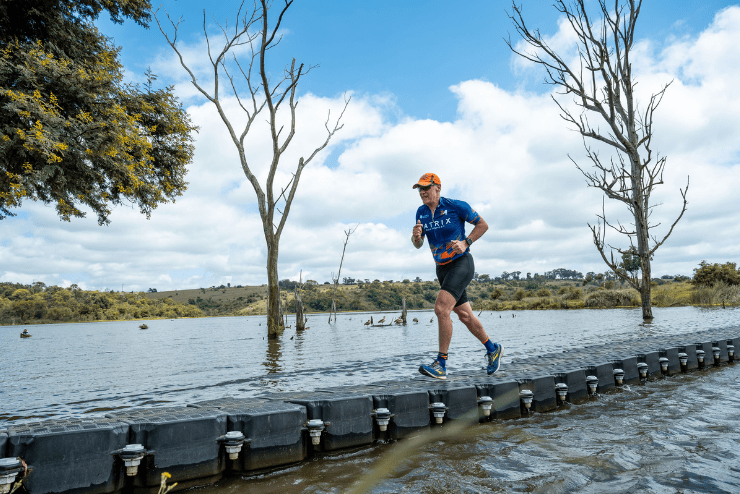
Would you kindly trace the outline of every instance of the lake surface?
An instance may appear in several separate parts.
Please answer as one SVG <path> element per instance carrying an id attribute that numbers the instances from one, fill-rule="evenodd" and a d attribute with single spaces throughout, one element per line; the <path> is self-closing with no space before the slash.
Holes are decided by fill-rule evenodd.
<path id="1" fill-rule="evenodd" d="M 198 490 L 202 494 L 290 492 L 327 493 L 362 492 L 385 493 L 508 492 L 579 493 L 691 493 L 740 492 L 740 363 L 626 387 L 581 405 L 567 405 L 553 412 L 459 429 L 447 426 L 412 439 L 324 456 L 273 473 L 247 478 L 230 478 Z M 418 376 L 416 368 L 436 355 L 437 325 L 432 312 L 410 312 L 408 326 L 365 327 L 371 314 L 341 314 L 336 324 L 327 324 L 327 314 L 309 316 L 308 329 L 300 334 L 290 328 L 277 340 L 266 339 L 265 317 L 214 318 L 146 321 L 150 329 L 140 330 L 141 321 L 0 327 L 3 352 L 0 370 L 0 426 L 42 419 L 101 415 L 113 409 L 178 405 L 228 396 L 251 397 L 270 391 L 298 391 Z M 552 311 L 485 312 L 479 315 L 491 338 L 506 345 L 502 371 L 508 361 L 611 342 L 614 346 L 640 337 L 686 335 L 710 329 L 737 328 L 740 310 L 687 308 L 654 309 L 655 323 L 643 325 L 639 309 Z M 460 323 L 455 323 L 448 372 L 478 370 L 484 374 L 484 349 Z M 19 333 L 25 326 L 34 337 L 20 340 Z M 372 313 L 375 322 L 384 315 Z M 386 321 L 400 314 L 388 313 Z"/>
<path id="2" fill-rule="evenodd" d="M 363 323 L 372 316 L 376 324 L 384 315 L 389 322 L 401 313 L 340 314 L 336 323 L 328 324 L 327 314 L 309 315 L 308 329 L 300 333 L 288 328 L 278 340 L 267 339 L 265 316 L 146 321 L 150 329 L 139 330 L 140 321 L 18 326 L 0 326 L 0 348 L 4 349 L 0 371 L 0 426 L 47 418 L 66 418 L 130 407 L 180 405 L 228 396 L 251 397 L 270 391 L 298 391 L 418 376 L 418 365 L 430 362 L 437 352 L 437 323 L 432 311 L 409 312 L 409 326 L 366 327 Z M 740 308 L 708 309 L 687 307 L 654 309 L 654 324 L 643 325 L 640 309 L 546 311 L 484 312 L 479 315 L 492 340 L 502 342 L 506 348 L 502 368 L 508 359 L 524 358 L 611 341 L 616 347 L 621 342 L 644 336 L 688 334 L 706 329 L 736 326 L 740 318 Z M 460 322 L 455 322 L 448 366 L 449 374 L 462 370 L 479 369 L 484 374 L 485 350 Z M 34 337 L 21 339 L 18 334 L 26 327 Z"/>

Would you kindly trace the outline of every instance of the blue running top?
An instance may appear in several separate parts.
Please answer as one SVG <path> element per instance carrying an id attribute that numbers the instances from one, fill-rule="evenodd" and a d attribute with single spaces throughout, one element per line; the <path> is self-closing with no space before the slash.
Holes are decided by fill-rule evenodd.
<path id="1" fill-rule="evenodd" d="M 439 202 L 433 217 L 429 207 L 425 205 L 419 207 L 416 214 L 416 221 L 421 221 L 423 232 L 427 239 L 434 259 L 437 264 L 446 264 L 460 257 L 469 251 L 469 247 L 461 254 L 455 254 L 449 244 L 453 240 L 460 241 L 466 238 L 465 231 L 465 222 L 475 225 L 481 220 L 480 216 L 466 202 L 440 197 Z"/>

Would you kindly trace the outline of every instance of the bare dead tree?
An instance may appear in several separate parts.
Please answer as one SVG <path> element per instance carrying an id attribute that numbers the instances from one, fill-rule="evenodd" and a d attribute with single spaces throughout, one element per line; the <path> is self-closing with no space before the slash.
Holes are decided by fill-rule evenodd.
<path id="1" fill-rule="evenodd" d="M 584 0 L 576 0 L 569 4 L 556 0 L 554 6 L 566 18 L 577 37 L 578 61 L 571 64 L 549 46 L 538 30 L 531 31 L 525 24 L 521 8 L 514 4 L 511 18 L 518 34 L 533 51 L 518 50 L 509 39 L 505 40 L 512 51 L 525 59 L 542 66 L 546 72 L 545 83 L 555 86 L 557 95 L 572 95 L 575 111 L 553 95 L 553 99 L 560 109 L 560 116 L 581 135 L 592 169 L 588 172 L 571 159 L 584 176 L 588 186 L 599 189 L 609 198 L 622 202 L 631 213 L 634 223 L 628 225 L 607 220 L 603 207 L 595 225 L 589 224 L 595 245 L 607 266 L 641 293 L 643 320 L 653 320 L 651 301 L 651 260 L 655 252 L 667 239 L 686 210 L 688 185 L 679 191 L 683 201 L 680 213 L 663 237 L 659 239 L 650 232 L 661 224 L 650 224 L 650 216 L 656 205 L 649 202 L 654 188 L 662 184 L 666 157 L 652 154 L 653 115 L 671 82 L 667 83 L 656 93 L 651 96 L 644 110 L 640 111 L 634 92 L 637 82 L 633 77 L 630 56 L 634 41 L 635 26 L 640 12 L 642 0 L 613 0 L 614 8 L 610 11 L 605 0 L 599 0 L 599 18 L 595 22 L 588 16 Z M 614 255 L 634 252 L 635 245 L 640 259 L 642 275 L 640 279 L 628 273 Z M 628 237 L 630 248 L 619 248 L 606 243 L 606 232 L 609 228 Z M 589 144 L 594 141 L 611 147 L 614 153 L 608 163 L 602 160 L 598 151 Z M 605 128 L 591 123 L 589 116 L 594 116 Z"/>
<path id="2" fill-rule="evenodd" d="M 272 82 L 265 64 L 269 50 L 278 45 L 282 38 L 278 34 L 283 18 L 294 0 L 284 0 L 272 26 L 268 20 L 271 2 L 262 0 L 254 3 L 251 13 L 241 5 L 237 13 L 237 21 L 233 28 L 219 25 L 224 44 L 220 50 L 214 49 L 206 28 L 205 11 L 203 17 L 203 28 L 207 44 L 207 54 L 212 68 L 213 86 L 208 90 L 185 62 L 177 43 L 179 22 L 175 22 L 167 15 L 174 32 L 170 38 L 155 13 L 155 18 L 160 30 L 174 50 L 196 89 L 215 106 L 237 150 L 243 172 L 251 184 L 256 194 L 267 250 L 268 299 L 267 304 L 268 336 L 276 336 L 285 328 L 281 316 L 278 271 L 279 242 L 303 171 L 318 153 L 326 147 L 335 133 L 343 127 L 341 121 L 350 99 L 346 99 L 343 110 L 332 126 L 330 111 L 324 126 L 327 132 L 326 139 L 306 158 L 300 157 L 291 174 L 292 178 L 283 186 L 276 185 L 275 180 L 280 160 L 294 137 L 296 128 L 297 89 L 299 80 L 316 66 L 296 65 L 295 58 L 284 70 L 282 78 Z M 272 142 L 272 155 L 264 189 L 253 172 L 244 142 L 256 118 L 265 108 Z M 223 107 L 220 87 L 222 76 L 227 79 L 231 91 L 247 118 L 243 128 L 235 128 Z M 286 102 L 290 118 L 287 134 L 281 135 L 286 128 L 278 125 L 278 113 Z M 249 55 L 241 59 L 236 55 L 247 47 Z M 236 74 L 242 79 L 239 83 L 235 78 Z"/>
<path id="3" fill-rule="evenodd" d="M 295 285 L 294 290 L 294 294 L 296 313 L 296 330 L 300 331 L 305 329 L 305 324 L 307 319 L 304 315 L 304 306 L 301 297 L 300 293 L 303 284 L 302 279 L 302 269 L 299 278 L 299 282 Z"/>
<path id="4" fill-rule="evenodd" d="M 334 322 L 336 322 L 336 316 L 337 312 L 336 307 L 336 295 L 342 266 L 347 244 L 352 233 L 354 233 L 359 226 L 359 224 L 352 229 L 349 229 L 344 232 L 346 237 L 343 248 L 342 256 L 340 262 L 339 270 L 335 278 L 332 272 L 332 277 L 334 288 L 332 298 L 332 306 L 328 322 L 331 323 L 332 313 L 334 317 Z"/>

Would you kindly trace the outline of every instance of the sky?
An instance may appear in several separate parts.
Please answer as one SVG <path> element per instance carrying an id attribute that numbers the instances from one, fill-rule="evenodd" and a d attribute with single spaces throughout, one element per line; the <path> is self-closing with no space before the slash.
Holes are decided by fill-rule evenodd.
<path id="1" fill-rule="evenodd" d="M 325 139 L 324 121 L 338 117 L 346 99 L 352 97 L 342 120 L 344 126 L 304 170 L 280 242 L 279 279 L 329 281 L 338 271 L 347 230 L 357 227 L 347 244 L 340 276 L 372 280 L 435 279 L 434 264 L 427 246 L 417 251 L 409 242 L 420 195 L 411 187 L 425 171 L 441 176 L 442 196 L 466 201 L 489 223 L 489 231 L 471 247 L 477 272 L 495 277 L 505 271 L 538 274 L 557 268 L 602 272 L 608 270 L 593 243 L 589 226 L 603 207 L 609 220 L 631 223 L 627 209 L 588 186 L 573 161 L 588 171 L 582 140 L 560 117 L 541 69 L 512 54 L 503 39 L 519 42 L 507 13 L 511 4 L 497 1 L 389 1 L 296 0 L 284 19 L 281 42 L 272 53 L 268 69 L 275 78 L 292 60 L 315 67 L 300 81 L 296 136 L 281 162 L 276 183 L 286 185 L 300 157 L 308 157 Z M 156 209 L 149 220 L 132 207 L 115 207 L 108 226 L 98 226 L 95 215 L 61 222 L 52 207 L 27 200 L 15 216 L 0 221 L 0 281 L 69 286 L 95 290 L 172 290 L 222 285 L 258 285 L 266 283 L 266 248 L 254 190 L 246 179 L 235 148 L 214 106 L 196 91 L 153 19 L 148 30 L 130 21 L 118 26 L 102 16 L 95 24 L 118 45 L 128 82 L 142 82 L 148 67 L 158 76 L 158 84 L 171 85 L 199 130 L 183 196 Z M 688 210 L 652 261 L 653 276 L 691 274 L 700 262 L 737 262 L 740 248 L 740 112 L 740 58 L 740 5 L 725 1 L 644 0 L 631 61 L 642 101 L 671 81 L 655 117 L 653 148 L 668 159 L 662 183 L 653 191 L 653 234 L 662 239 L 681 210 L 680 190 L 690 180 Z M 166 17 L 182 18 L 177 39 L 185 60 L 204 84 L 212 82 L 203 33 L 204 20 L 215 47 L 219 25 L 233 27 L 239 1 L 166 0 L 157 13 L 169 36 L 174 32 Z M 574 54 L 573 35 L 550 1 L 523 0 L 524 18 L 564 54 Z M 257 119 L 247 141 L 247 160 L 263 186 L 271 150 L 264 118 Z M 244 119 L 232 94 L 221 93 L 228 117 L 239 125 Z M 628 247 L 627 238 L 608 232 L 607 244 Z"/>

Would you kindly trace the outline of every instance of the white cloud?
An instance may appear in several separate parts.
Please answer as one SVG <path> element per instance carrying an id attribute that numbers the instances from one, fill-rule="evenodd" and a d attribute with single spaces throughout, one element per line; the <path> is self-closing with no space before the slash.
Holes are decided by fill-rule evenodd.
<path id="1" fill-rule="evenodd" d="M 345 126 L 304 171 L 280 245 L 280 278 L 302 277 L 322 282 L 338 271 L 345 230 L 360 225 L 349 241 L 341 276 L 373 279 L 434 278 L 434 267 L 428 249 L 414 250 L 409 241 L 414 212 L 421 202 L 411 186 L 423 172 L 434 171 L 443 179 L 443 195 L 467 200 L 487 220 L 492 229 L 473 247 L 477 272 L 497 275 L 505 271 L 540 272 L 562 267 L 584 271 L 605 271 L 586 224 L 601 210 L 601 193 L 587 187 L 568 155 L 585 167 L 581 138 L 564 124 L 548 94 L 506 91 L 489 82 L 469 80 L 449 88 L 459 100 L 457 118 L 450 122 L 406 118 L 389 95 L 354 95 L 344 119 Z M 116 208 L 109 227 L 98 227 L 94 218 L 60 223 L 52 208 L 28 202 L 23 216 L 2 221 L 0 279 L 19 282 L 43 281 L 49 284 L 77 283 L 89 288 L 171 289 L 219 284 L 264 284 L 266 251 L 254 192 L 244 175 L 233 143 L 212 105 L 200 102 L 187 108 L 199 129 L 195 159 L 187 178 L 191 187 L 176 203 L 160 206 L 148 221 L 134 209 Z M 740 8 L 734 7 L 718 13 L 712 25 L 697 37 L 676 39 L 665 43 L 640 42 L 634 65 L 642 97 L 673 79 L 656 117 L 654 148 L 669 157 L 664 182 L 654 193 L 656 233 L 663 235 L 680 210 L 680 189 L 690 174 L 689 209 L 669 240 L 657 253 L 653 268 L 655 274 L 689 274 L 701 259 L 719 262 L 737 259 L 740 249 L 740 200 L 735 190 L 740 180 L 740 90 L 736 84 L 740 67 L 729 62 L 740 40 Z M 300 101 L 296 136 L 282 162 L 275 184 L 287 185 L 299 157 L 306 157 L 325 139 L 327 110 L 336 118 L 344 104 L 342 95 L 323 97 L 305 93 Z M 270 155 L 263 118 L 258 118 L 246 145 L 249 163 L 263 187 Z M 630 223 L 623 205 L 607 200 L 608 217 Z M 233 98 L 223 98 L 224 105 L 235 124 L 245 124 Z M 553 46 L 571 47 L 564 23 L 552 38 Z M 619 241 L 615 233 L 606 240 Z"/>

